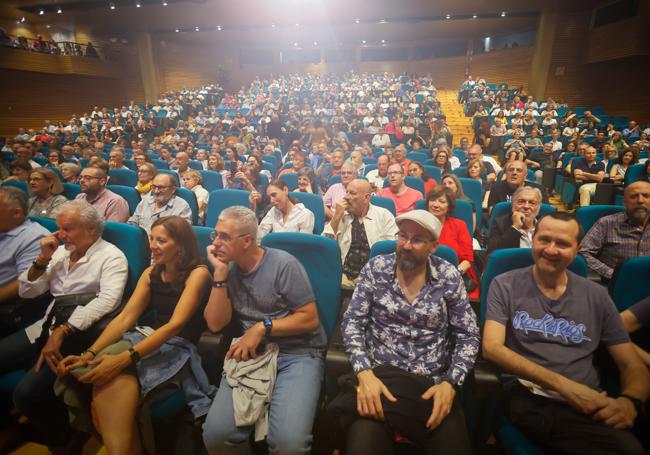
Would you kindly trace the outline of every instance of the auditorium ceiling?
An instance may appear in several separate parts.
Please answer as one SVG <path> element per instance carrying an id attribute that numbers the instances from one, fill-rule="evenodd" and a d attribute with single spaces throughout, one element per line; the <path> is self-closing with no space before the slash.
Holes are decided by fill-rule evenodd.
<path id="1" fill-rule="evenodd" d="M 171 40 L 202 45 L 218 42 L 237 45 L 291 46 L 299 43 L 300 47 L 357 44 L 365 40 L 369 45 L 410 43 L 421 41 L 464 38 L 478 38 L 535 29 L 542 8 L 549 6 L 550 0 L 263 0 L 229 1 L 223 0 L 5 0 L 3 14 L 25 15 L 27 21 L 44 23 L 72 30 L 82 28 L 97 34 L 123 36 L 139 31 L 151 31 Z M 575 0 L 568 2 L 555 0 L 559 6 L 570 3 L 572 8 L 589 7 L 595 0 Z"/>

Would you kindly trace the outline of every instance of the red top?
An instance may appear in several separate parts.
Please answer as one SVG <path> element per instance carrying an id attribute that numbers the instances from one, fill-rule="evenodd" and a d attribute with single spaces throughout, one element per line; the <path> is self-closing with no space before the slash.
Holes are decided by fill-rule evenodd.
<path id="1" fill-rule="evenodd" d="M 384 187 L 375 193 L 379 196 L 388 197 L 394 201 L 396 208 L 396 215 L 398 216 L 414 209 L 417 201 L 423 198 L 422 193 L 420 191 L 407 187 L 406 191 L 399 195 L 392 193 L 390 187 Z"/>
<path id="2" fill-rule="evenodd" d="M 447 217 L 443 225 L 439 240 L 439 244 L 447 246 L 454 250 L 458 257 L 459 264 L 465 260 L 473 264 L 474 260 L 472 238 L 470 235 L 465 222 L 459 219 L 451 217 Z M 478 284 L 478 280 L 475 272 L 472 266 L 468 271 L 474 282 Z M 474 293 L 470 296 L 474 298 Z"/>
<path id="3" fill-rule="evenodd" d="M 433 188 L 435 188 L 436 184 L 436 183 L 435 179 L 431 178 L 430 178 L 424 182 L 425 195 L 428 195 Z M 427 209 L 426 207 L 425 210 Z"/>

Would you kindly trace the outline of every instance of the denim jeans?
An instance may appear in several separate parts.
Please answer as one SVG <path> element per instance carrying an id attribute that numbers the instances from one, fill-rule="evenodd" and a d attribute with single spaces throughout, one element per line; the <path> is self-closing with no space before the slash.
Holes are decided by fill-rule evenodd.
<path id="1" fill-rule="evenodd" d="M 277 364 L 277 376 L 269 411 L 269 430 L 267 438 L 270 454 L 302 454 L 309 453 L 311 449 L 313 421 L 316 413 L 323 373 L 323 358 L 306 355 L 299 355 L 279 354 Z M 203 427 L 203 439 L 209 454 L 231 455 L 245 455 L 253 453 L 248 442 L 253 426 L 237 427 L 234 418 L 232 396 L 232 389 L 223 376 L 219 389 L 210 409 Z"/>

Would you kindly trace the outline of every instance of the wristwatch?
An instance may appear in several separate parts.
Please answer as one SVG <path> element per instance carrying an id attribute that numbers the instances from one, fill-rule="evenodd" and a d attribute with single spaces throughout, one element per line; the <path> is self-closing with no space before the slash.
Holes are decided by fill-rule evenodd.
<path id="1" fill-rule="evenodd" d="M 640 416 L 643 412 L 643 401 L 635 397 L 631 396 L 627 394 L 621 393 L 618 397 L 623 397 L 627 399 L 632 402 L 637 412 Z"/>
<path id="2" fill-rule="evenodd" d="M 273 321 L 270 319 L 264 319 L 263 322 L 265 329 L 265 337 L 267 337 L 267 338 L 271 336 L 271 332 L 273 327 Z"/>
<path id="3" fill-rule="evenodd" d="M 140 360 L 141 357 L 139 352 L 132 347 L 128 349 L 131 359 L 133 365 L 137 364 Z"/>

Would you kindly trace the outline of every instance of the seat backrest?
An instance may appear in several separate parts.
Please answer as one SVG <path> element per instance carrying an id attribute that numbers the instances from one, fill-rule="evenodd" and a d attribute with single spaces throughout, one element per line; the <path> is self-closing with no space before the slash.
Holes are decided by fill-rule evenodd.
<path id="1" fill-rule="evenodd" d="M 473 201 L 475 205 L 476 216 L 477 224 L 482 218 L 482 200 L 483 198 L 482 187 L 480 182 L 476 180 L 462 177 L 458 180 L 460 180 L 463 191 L 466 196 Z"/>
<path id="2" fill-rule="evenodd" d="M 186 188 L 180 187 L 176 187 L 176 194 L 181 198 L 187 202 L 192 212 L 192 225 L 198 225 L 198 203 L 194 192 Z"/>
<path id="3" fill-rule="evenodd" d="M 464 178 L 468 177 L 467 171 L 467 167 L 465 166 L 460 166 L 455 169 L 452 170 L 453 174 L 454 174 L 460 178 Z"/>
<path id="4" fill-rule="evenodd" d="M 138 280 L 144 271 L 150 265 L 151 260 L 148 237 L 145 231 L 139 227 L 117 222 L 105 222 L 102 238 L 118 247 L 126 256 L 128 263 L 128 278 L 124 296 L 129 296 L 135 288 Z"/>
<path id="5" fill-rule="evenodd" d="M 429 159 L 429 157 L 426 153 L 420 152 L 409 152 L 411 153 L 407 153 L 406 158 L 411 161 L 417 161 L 423 164 Z"/>
<path id="6" fill-rule="evenodd" d="M 624 206 L 612 205 L 592 205 L 588 206 L 580 207 L 576 210 L 576 217 L 583 230 L 585 235 L 599 219 L 605 216 L 625 211 Z"/>
<path id="7" fill-rule="evenodd" d="M 274 232 L 264 236 L 261 241 L 261 245 L 265 247 L 281 249 L 296 257 L 306 270 L 315 296 L 321 322 L 329 339 L 333 332 L 339 310 L 342 269 L 340 251 L 336 241 L 326 237 L 303 233 Z"/>
<path id="8" fill-rule="evenodd" d="M 396 206 L 393 200 L 387 197 L 382 196 L 378 196 L 372 195 L 371 198 L 370 203 L 373 205 L 384 208 L 388 210 L 396 217 Z"/>
<path id="9" fill-rule="evenodd" d="M 112 185 L 120 185 L 134 187 L 138 184 L 137 174 L 133 170 L 129 169 L 109 169 L 109 178 L 108 182 Z"/>
<path id="10" fill-rule="evenodd" d="M 169 165 L 165 160 L 154 158 L 152 158 L 151 161 L 155 166 L 158 170 L 164 169 L 169 170 Z"/>
<path id="11" fill-rule="evenodd" d="M 377 169 L 377 165 L 375 164 L 366 164 L 364 168 L 364 174 L 366 177 L 368 173 L 372 171 Z"/>
<path id="12" fill-rule="evenodd" d="M 436 166 L 432 165 L 424 165 L 424 169 L 425 173 L 428 177 L 432 178 L 436 181 L 437 185 L 441 183 L 441 177 L 442 173 L 440 168 Z"/>
<path id="13" fill-rule="evenodd" d="M 206 214 L 205 226 L 214 228 L 216 226 L 219 215 L 223 209 L 233 206 L 240 206 L 249 207 L 249 192 L 244 190 L 227 189 L 211 191 Z"/>
<path id="14" fill-rule="evenodd" d="M 619 311 L 625 310 L 634 304 L 649 296 L 650 296 L 650 265 L 650 256 L 643 256 L 626 259 L 616 272 L 613 287 L 612 297 Z"/>
<path id="15" fill-rule="evenodd" d="M 489 287 L 493 279 L 499 275 L 508 271 L 533 265 L 532 250 L 529 248 L 510 248 L 493 251 L 490 255 L 481 279 L 480 302 L 480 325 L 484 324 L 487 307 L 487 299 Z M 583 257 L 578 255 L 569 266 L 569 270 L 583 277 L 587 277 L 587 264 Z"/>
<path id="16" fill-rule="evenodd" d="M 293 197 L 301 203 L 314 214 L 314 225 L 313 234 L 319 235 L 323 232 L 325 221 L 325 216 L 323 199 L 320 195 L 316 194 L 300 192 L 290 192 L 289 196 Z"/>
<path id="17" fill-rule="evenodd" d="M 636 164 L 629 167 L 625 174 L 625 186 L 626 186 L 637 181 L 642 180 L 645 178 L 644 172 L 645 164 Z"/>
<path id="18" fill-rule="evenodd" d="M 289 190 L 291 191 L 295 191 L 298 187 L 298 174 L 296 173 L 287 173 L 280 175 L 279 178 L 286 183 Z"/>
<path id="19" fill-rule="evenodd" d="M 33 217 L 29 217 L 33 222 L 37 222 L 38 223 L 46 229 L 50 231 L 50 232 L 54 232 L 58 230 L 57 224 L 55 219 L 51 218 Z"/>
<path id="20" fill-rule="evenodd" d="M 68 200 L 72 200 L 76 198 L 81 192 L 79 184 L 63 183 L 63 190 L 64 188 L 63 194 Z"/>
<path id="21" fill-rule="evenodd" d="M 206 264 L 211 268 L 211 266 L 207 258 L 207 247 L 212 244 L 212 240 L 209 235 L 215 230 L 213 228 L 202 226 L 191 226 L 197 239 L 199 250 L 201 257 Z"/>
<path id="22" fill-rule="evenodd" d="M 121 185 L 107 185 L 107 189 L 111 191 L 125 199 L 129 205 L 129 209 L 130 215 L 133 215 L 140 201 L 140 195 L 137 190 L 133 187 Z"/>
<path id="23" fill-rule="evenodd" d="M 201 162 L 197 160 L 189 160 L 188 165 L 189 168 L 191 169 L 200 171 L 203 170 L 203 166 Z"/>
<path id="24" fill-rule="evenodd" d="M 495 219 L 499 217 L 507 214 L 511 212 L 512 204 L 510 201 L 498 202 L 500 203 L 495 204 L 490 215 L 488 226 L 488 232 L 490 232 L 493 225 Z M 540 219 L 544 216 L 550 213 L 555 213 L 557 210 L 555 206 L 546 203 L 542 203 L 540 209 L 538 217 Z"/>
<path id="25" fill-rule="evenodd" d="M 383 240 L 377 242 L 371 247 L 370 258 L 374 257 L 378 255 L 390 254 L 396 251 L 396 240 Z M 458 266 L 458 259 L 457 255 L 453 249 L 444 245 L 438 245 L 438 246 L 434 254 L 435 255 L 449 262 L 454 266 Z"/>
<path id="26" fill-rule="evenodd" d="M 202 186 L 209 192 L 219 189 L 223 189 L 223 180 L 221 174 L 215 171 L 209 170 L 199 170 L 202 178 Z"/>
<path id="27" fill-rule="evenodd" d="M 0 185 L 5 186 L 12 186 L 20 189 L 26 193 L 28 193 L 28 189 L 27 182 L 22 180 L 7 180 L 9 181 L 5 181 Z"/>
<path id="28" fill-rule="evenodd" d="M 180 183 L 178 173 L 172 170 L 166 169 L 157 169 L 157 174 L 167 174 L 172 176 L 177 187 L 180 187 Z"/>

